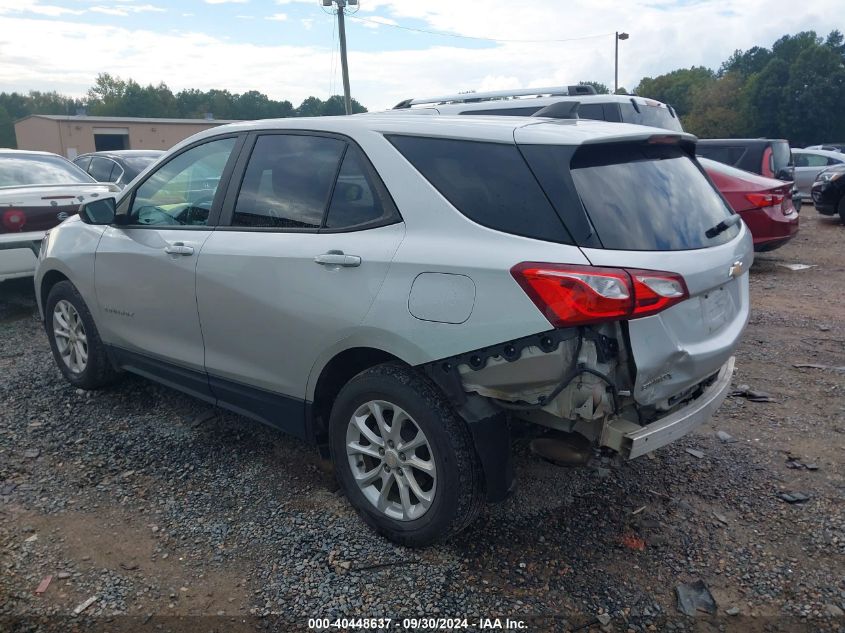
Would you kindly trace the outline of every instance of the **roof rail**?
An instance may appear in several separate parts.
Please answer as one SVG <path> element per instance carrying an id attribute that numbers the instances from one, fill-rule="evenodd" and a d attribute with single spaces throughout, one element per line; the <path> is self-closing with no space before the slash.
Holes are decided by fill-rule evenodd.
<path id="1" fill-rule="evenodd" d="M 589 85 L 572 85 L 568 86 L 549 87 L 483 92 L 474 92 L 419 99 L 405 99 L 398 104 L 392 109 L 406 109 L 415 105 L 430 104 L 461 103 L 471 103 L 492 100 L 507 99 L 521 97 L 592 95 L 596 94 L 594 87 Z"/>

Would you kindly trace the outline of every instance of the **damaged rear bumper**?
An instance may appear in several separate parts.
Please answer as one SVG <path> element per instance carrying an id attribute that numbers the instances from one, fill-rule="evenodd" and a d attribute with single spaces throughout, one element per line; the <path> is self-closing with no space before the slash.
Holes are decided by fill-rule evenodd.
<path id="1" fill-rule="evenodd" d="M 602 433 L 601 444 L 617 451 L 624 457 L 631 459 L 644 455 L 670 443 L 685 435 L 708 420 L 723 402 L 729 391 L 734 370 L 735 358 L 731 358 L 722 366 L 714 382 L 697 398 L 684 407 L 644 427 L 638 425 L 624 419 L 618 418 L 606 424 Z"/>

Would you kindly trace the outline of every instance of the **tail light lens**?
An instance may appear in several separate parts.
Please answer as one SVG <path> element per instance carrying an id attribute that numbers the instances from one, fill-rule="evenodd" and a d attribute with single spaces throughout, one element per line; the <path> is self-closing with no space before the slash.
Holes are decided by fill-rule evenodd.
<path id="1" fill-rule="evenodd" d="M 2 216 L 2 223 L 6 230 L 12 232 L 21 232 L 26 222 L 26 214 L 21 209 L 7 209 Z"/>
<path id="2" fill-rule="evenodd" d="M 688 290 L 682 277 L 678 274 L 660 271 L 524 262 L 513 267 L 510 273 L 546 317 L 556 327 L 566 327 L 600 322 L 643 317 L 657 313 L 688 298 Z"/>
<path id="3" fill-rule="evenodd" d="M 788 215 L 794 207 L 791 203 L 791 193 L 786 194 L 773 192 L 767 193 L 758 193 L 745 194 L 746 199 L 756 208 L 776 207 L 780 206 L 783 214 Z"/>

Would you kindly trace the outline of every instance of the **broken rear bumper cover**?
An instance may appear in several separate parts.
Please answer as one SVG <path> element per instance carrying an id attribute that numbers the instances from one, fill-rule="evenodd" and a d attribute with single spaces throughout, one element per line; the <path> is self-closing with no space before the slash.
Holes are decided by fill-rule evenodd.
<path id="1" fill-rule="evenodd" d="M 708 420 L 723 402 L 729 392 L 736 358 L 732 356 L 721 368 L 714 382 L 697 398 L 682 408 L 666 416 L 643 427 L 621 418 L 614 419 L 606 424 L 603 430 L 600 443 L 619 452 L 622 456 L 631 459 L 642 456 L 670 443 L 685 435 Z"/>

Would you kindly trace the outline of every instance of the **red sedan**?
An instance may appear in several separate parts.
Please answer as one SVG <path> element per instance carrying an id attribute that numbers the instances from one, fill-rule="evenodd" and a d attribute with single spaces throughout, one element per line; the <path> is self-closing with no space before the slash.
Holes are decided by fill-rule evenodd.
<path id="1" fill-rule="evenodd" d="M 741 217 L 748 227 L 752 235 L 755 251 L 766 251 L 776 249 L 790 240 L 799 232 L 799 215 L 793 204 L 792 197 L 793 182 L 784 182 L 745 171 L 699 156 L 699 161 L 716 186 L 736 213 Z"/>

